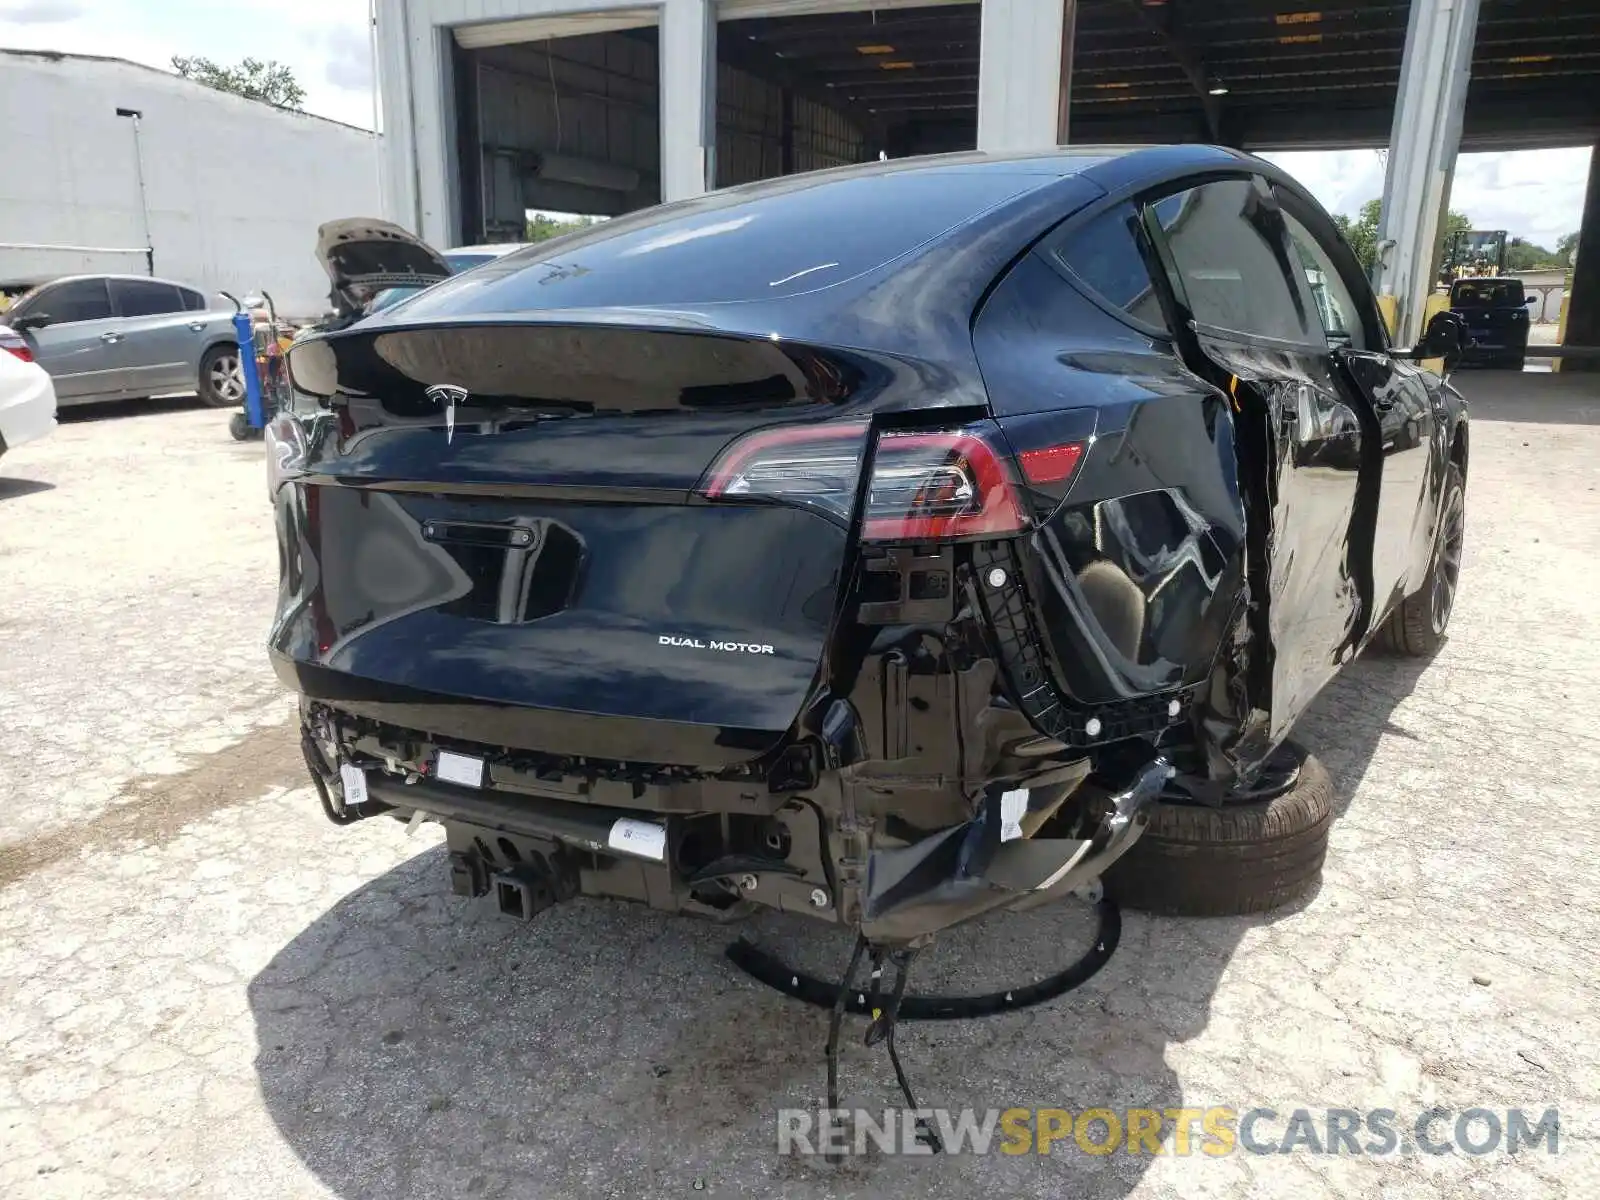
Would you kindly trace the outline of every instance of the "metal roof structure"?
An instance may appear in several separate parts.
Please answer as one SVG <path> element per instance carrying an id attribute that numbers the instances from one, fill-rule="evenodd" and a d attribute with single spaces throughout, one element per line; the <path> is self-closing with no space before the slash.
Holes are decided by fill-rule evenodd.
<path id="1" fill-rule="evenodd" d="M 1382 147 L 1389 141 L 1411 6 L 1401 0 L 1338 0 L 1315 8 L 1306 0 L 1078 0 L 1071 91 L 1070 137 L 1074 141 L 1156 143 L 1210 140 L 1254 150 Z M 916 127 L 921 146 L 970 144 L 978 97 L 980 6 L 973 2 L 848 14 L 778 17 L 722 23 L 718 54 L 843 111 L 866 128 Z M 1600 0 L 1483 0 L 1461 148 L 1481 150 L 1588 144 L 1600 139 Z"/>

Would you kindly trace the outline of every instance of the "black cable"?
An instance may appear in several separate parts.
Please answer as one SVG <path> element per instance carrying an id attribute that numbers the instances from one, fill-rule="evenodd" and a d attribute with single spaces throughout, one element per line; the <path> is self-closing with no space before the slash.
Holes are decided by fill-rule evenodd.
<path id="1" fill-rule="evenodd" d="M 838 1109 L 838 1051 L 843 1018 L 849 990 L 868 942 L 864 936 L 858 935 L 854 949 L 834 1000 L 826 1049 L 828 1084 L 828 1107 L 831 1112 Z"/>
<path id="2" fill-rule="evenodd" d="M 910 1111 L 916 1113 L 919 1106 L 899 1057 L 895 1037 L 897 1020 L 903 1001 L 911 964 L 917 954 L 917 950 L 901 950 L 892 957 L 896 967 L 896 979 L 889 1002 L 882 1012 L 876 1014 L 864 1039 L 869 1046 L 880 1040 L 886 1041 L 888 1053 L 899 1086 Z M 942 1142 L 933 1126 L 920 1116 L 916 1116 L 916 1122 L 919 1136 L 930 1148 L 933 1153 L 943 1153 Z"/>
<path id="3" fill-rule="evenodd" d="M 1108 898 L 1095 905 L 1099 924 L 1092 947 L 1078 960 L 1057 973 L 1030 984 L 979 995 L 961 996 L 904 996 L 897 1016 L 910 1020 L 968 1019 L 1023 1009 L 1052 1000 L 1082 985 L 1099 972 L 1117 948 L 1121 932 L 1120 909 Z M 818 1007 L 832 1007 L 842 995 L 847 1010 L 854 1014 L 871 1014 L 872 1008 L 865 993 L 850 994 L 848 979 L 843 986 L 800 972 L 742 937 L 727 947 L 725 955 L 733 965 L 759 982 L 793 998 Z"/>

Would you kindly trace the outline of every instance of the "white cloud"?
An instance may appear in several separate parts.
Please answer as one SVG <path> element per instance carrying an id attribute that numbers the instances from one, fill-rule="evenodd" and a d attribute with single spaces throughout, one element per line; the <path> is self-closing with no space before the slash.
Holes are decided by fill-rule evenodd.
<path id="1" fill-rule="evenodd" d="M 168 70 L 174 56 L 205 56 L 229 65 L 247 56 L 280 62 L 290 67 L 307 94 L 306 109 L 318 115 L 369 128 L 373 125 L 368 0 L 221 0 L 0 0 L 0 46 L 117 57 Z"/>
<path id="2" fill-rule="evenodd" d="M 0 5 L 0 22 L 14 22 L 18 24 L 54 24 L 73 20 L 84 14 L 84 5 L 76 0 L 8 0 Z"/>
<path id="3" fill-rule="evenodd" d="M 1450 209 L 1467 214 L 1475 228 L 1504 230 L 1551 249 L 1559 237 L 1580 227 L 1591 152 L 1589 148 L 1463 154 L 1459 158 L 1450 199 Z M 1384 184 L 1382 161 L 1377 151 L 1344 151 L 1340 152 L 1288 152 L 1263 155 L 1297 178 L 1329 211 L 1355 216 L 1366 201 L 1381 197 Z"/>

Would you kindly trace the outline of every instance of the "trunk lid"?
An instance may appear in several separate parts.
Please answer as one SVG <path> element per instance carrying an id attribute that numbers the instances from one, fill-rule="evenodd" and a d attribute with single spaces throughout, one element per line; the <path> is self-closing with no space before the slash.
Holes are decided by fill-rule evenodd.
<path id="1" fill-rule="evenodd" d="M 802 710 L 823 662 L 849 549 L 849 506 L 707 501 L 696 489 L 730 444 L 758 429 L 839 421 L 865 412 L 849 357 L 770 340 L 604 326 L 520 324 L 350 331 L 294 347 L 289 362 L 298 388 L 324 398 L 329 411 L 312 419 L 296 486 L 279 494 L 285 578 L 273 643 L 282 671 L 301 689 L 397 724 L 476 741 L 616 760 L 715 767 L 757 756 L 777 743 Z"/>
<path id="2" fill-rule="evenodd" d="M 445 260 L 431 247 L 396 224 L 372 218 L 347 218 L 320 225 L 315 253 L 335 289 L 355 310 L 363 307 L 380 292 L 390 288 L 427 286 L 449 277 L 452 272 Z"/>

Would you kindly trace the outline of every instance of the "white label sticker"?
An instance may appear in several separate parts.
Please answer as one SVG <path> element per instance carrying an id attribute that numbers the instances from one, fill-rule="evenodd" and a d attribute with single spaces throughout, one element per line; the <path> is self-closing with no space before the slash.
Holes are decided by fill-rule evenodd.
<path id="1" fill-rule="evenodd" d="M 666 830 L 662 825 L 630 818 L 621 818 L 614 823 L 608 835 L 608 845 L 612 848 L 657 861 L 665 861 Z"/>
<path id="2" fill-rule="evenodd" d="M 441 750 L 437 753 L 436 768 L 436 776 L 440 781 L 479 789 L 483 784 L 484 760 L 474 757 Z"/>
<path id="3" fill-rule="evenodd" d="M 1024 836 L 1020 821 L 1028 809 L 1029 789 L 1019 789 L 1003 792 L 1001 796 L 1001 817 L 1000 840 L 1003 842 L 1017 839 Z"/>
<path id="4" fill-rule="evenodd" d="M 357 807 L 365 803 L 368 798 L 366 774 L 365 770 L 348 763 L 341 763 L 340 772 L 343 790 L 343 802 L 346 807 Z"/>

